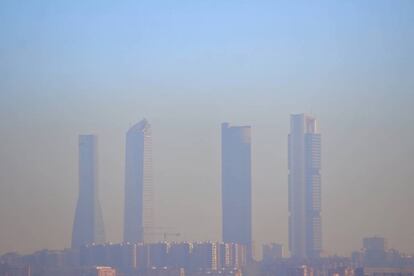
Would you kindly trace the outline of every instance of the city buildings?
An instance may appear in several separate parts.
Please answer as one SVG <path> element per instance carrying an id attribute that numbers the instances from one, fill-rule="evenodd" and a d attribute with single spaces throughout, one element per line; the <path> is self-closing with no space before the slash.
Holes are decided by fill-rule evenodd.
<path id="1" fill-rule="evenodd" d="M 414 274 L 414 267 L 368 267 L 363 269 L 364 276 L 413 276 Z"/>
<path id="2" fill-rule="evenodd" d="M 223 123 L 221 127 L 221 165 L 222 187 L 222 234 L 223 242 L 230 243 L 238 243 L 246 245 L 248 249 L 248 259 L 252 258 L 252 230 L 251 193 L 251 130 L 250 126 L 231 126 L 227 123 Z"/>
<path id="3" fill-rule="evenodd" d="M 170 244 L 169 253 L 168 263 L 170 267 L 176 268 L 180 268 L 189 269 L 190 267 L 190 259 L 193 249 L 193 243 L 187 242 L 184 242 L 180 243 L 172 243 Z"/>
<path id="4" fill-rule="evenodd" d="M 131 243 L 111 244 L 113 243 L 83 245 L 78 249 L 52 250 L 43 250 L 22 256 L 15 253 L 11 253 L 0 256 L 0 276 L 34 276 L 38 275 L 47 276 L 68 276 L 113 275 L 116 269 L 116 275 L 130 276 L 163 275 L 233 275 L 246 265 L 246 246 L 240 244 L 212 242 L 184 242 L 180 243 L 158 242 L 156 243 Z"/>
<path id="5" fill-rule="evenodd" d="M 275 260 L 277 260 L 283 258 L 283 245 L 274 243 L 270 243 L 272 244 L 267 244 L 263 245 L 262 252 L 262 258 L 264 262 L 269 263 Z"/>
<path id="6" fill-rule="evenodd" d="M 387 249 L 387 243 L 385 238 L 376 236 L 374 237 L 369 237 L 363 238 L 363 246 L 366 251 L 370 251 L 385 252 Z"/>
<path id="7" fill-rule="evenodd" d="M 84 269 L 84 271 L 80 273 L 81 275 L 94 276 L 116 276 L 116 270 L 110 267 L 103 267 L 100 266 L 91 268 L 88 269 Z"/>
<path id="8" fill-rule="evenodd" d="M 320 257 L 321 245 L 321 184 L 320 179 L 321 157 L 321 139 L 315 118 L 306 114 L 291 115 L 291 131 L 288 138 L 289 172 L 289 235 L 292 258 L 284 258 L 282 245 L 274 243 L 263 245 L 263 262 L 252 261 L 251 220 L 251 131 L 250 126 L 231 126 L 226 123 L 222 124 L 222 166 L 223 242 L 167 242 L 166 238 L 170 233 L 145 232 L 153 228 L 152 206 L 153 202 L 151 127 L 145 119 L 130 128 L 126 138 L 125 205 L 125 242 L 120 244 L 104 243 L 104 232 L 101 212 L 98 199 L 97 172 L 97 138 L 93 135 L 79 135 L 79 196 L 76 210 L 71 249 L 59 250 L 41 250 L 29 255 L 22 256 L 16 253 L 10 253 L 0 256 L 0 276 L 33 276 L 38 275 L 49 276 L 87 276 L 91 275 L 104 276 L 233 276 L 237 275 L 282 276 L 414 276 L 414 257 L 400 253 L 396 250 L 387 248 L 387 242 L 383 237 L 374 237 L 363 238 L 363 249 L 352 253 L 351 258 L 339 256 Z M 149 242 L 147 235 L 164 234 L 164 242 Z"/>
<path id="9" fill-rule="evenodd" d="M 72 248 L 78 248 L 83 245 L 91 243 L 101 243 L 105 242 L 105 234 L 101 208 L 99 201 L 98 192 L 97 149 L 97 137 L 94 135 L 79 135 L 79 194 L 77 203 L 72 235 Z"/>
<path id="10" fill-rule="evenodd" d="M 364 259 L 364 264 L 370 267 L 384 266 L 386 264 L 387 254 L 386 250 L 387 250 L 386 240 L 384 238 L 380 237 L 368 237 L 363 239 Z"/>
<path id="11" fill-rule="evenodd" d="M 30 266 L 26 265 L 12 265 L 5 263 L 4 264 L 0 263 L 0 276 L 31 276 L 31 273 Z"/>
<path id="12" fill-rule="evenodd" d="M 289 245 L 292 257 L 302 259 L 319 257 L 322 247 L 321 218 L 321 179 L 320 175 L 321 163 L 321 136 L 317 128 L 317 123 L 315 118 L 309 115 L 303 114 L 291 115 L 290 123 L 291 131 L 288 137 L 288 158 L 289 180 Z"/>
<path id="13" fill-rule="evenodd" d="M 124 242 L 129 242 L 134 243 L 148 241 L 150 236 L 146 234 L 153 228 L 153 189 L 152 166 L 152 148 L 151 127 L 147 120 L 143 119 L 129 129 L 126 135 L 126 152 L 125 175 L 125 194 L 124 217 Z"/>
<path id="14" fill-rule="evenodd" d="M 220 263 L 222 267 L 228 269 L 237 268 L 241 268 L 245 266 L 246 266 L 247 256 L 247 249 L 246 245 L 244 245 L 236 243 L 220 243 L 219 246 L 219 251 Z"/>

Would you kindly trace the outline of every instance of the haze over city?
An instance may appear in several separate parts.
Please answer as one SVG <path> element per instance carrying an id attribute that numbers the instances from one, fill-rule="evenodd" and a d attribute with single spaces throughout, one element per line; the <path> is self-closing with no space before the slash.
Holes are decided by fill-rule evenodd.
<path id="1" fill-rule="evenodd" d="M 38 1 L 34 2 L 4 1 L 0 2 L 0 226 L 0 254 L 12 251 L 27 253 L 42 249 L 59 249 L 70 247 L 78 190 L 78 135 L 92 133 L 98 135 L 99 193 L 107 241 L 121 242 L 123 238 L 125 135 L 129 128 L 145 117 L 151 123 L 153 160 L 155 225 L 181 233 L 174 241 L 221 240 L 221 126 L 223 122 L 251 126 L 252 156 L 252 221 L 253 241 L 258 254 L 262 243 L 276 242 L 288 246 L 288 137 L 291 114 L 306 113 L 316 116 L 322 136 L 322 229 L 324 254 L 347 254 L 361 247 L 362 238 L 375 235 L 387 237 L 389 247 L 414 254 L 414 223 L 411 218 L 414 190 L 414 123 L 412 109 L 414 105 L 414 1 L 396 1 L 292 2 L 253 1 L 128 1 L 121 3 L 106 1 Z"/>

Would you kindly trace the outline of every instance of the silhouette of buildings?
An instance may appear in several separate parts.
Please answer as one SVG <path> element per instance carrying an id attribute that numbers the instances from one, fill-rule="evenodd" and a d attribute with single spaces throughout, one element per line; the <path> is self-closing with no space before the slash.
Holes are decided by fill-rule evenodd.
<path id="1" fill-rule="evenodd" d="M 271 261 L 277 260 L 283 258 L 283 247 L 281 244 L 271 243 L 272 244 L 267 244 L 263 245 L 262 252 L 262 256 L 263 262 L 268 263 L 273 262 Z"/>
<path id="2" fill-rule="evenodd" d="M 91 243 L 101 243 L 105 242 L 105 234 L 101 208 L 98 196 L 97 148 L 97 137 L 94 135 L 79 135 L 79 194 L 77 203 L 72 235 L 72 248 L 78 248 L 83 245 Z"/>
<path id="3" fill-rule="evenodd" d="M 320 175 L 321 161 L 321 136 L 318 132 L 316 119 L 311 116 L 303 114 L 291 115 L 291 131 L 288 137 L 288 146 L 289 192 L 289 245 L 292 256 L 301 259 L 319 257 L 322 247 L 321 218 L 321 179 Z"/>
<path id="4" fill-rule="evenodd" d="M 153 226 L 153 189 L 152 166 L 152 148 L 151 127 L 147 120 L 143 119 L 129 129 L 126 135 L 126 152 L 125 175 L 125 195 L 124 218 L 124 242 L 129 242 L 133 243 L 140 242 L 146 242 L 150 239 L 146 232 L 151 230 Z"/>
<path id="5" fill-rule="evenodd" d="M 364 264 L 367 266 L 372 267 L 383 266 L 386 264 L 387 254 L 386 249 L 387 251 L 386 241 L 384 238 L 380 237 L 368 237 L 363 239 L 364 257 Z"/>

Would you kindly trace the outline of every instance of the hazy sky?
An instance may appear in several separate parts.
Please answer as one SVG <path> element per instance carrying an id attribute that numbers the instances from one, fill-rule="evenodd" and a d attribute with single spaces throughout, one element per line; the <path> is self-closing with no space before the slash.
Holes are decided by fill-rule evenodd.
<path id="1" fill-rule="evenodd" d="M 359 1 L 244 1 L 240 0 L 178 1 L 41 1 L 1 0 L 0 8 L 0 254 L 9 251 L 29 252 L 44 248 L 69 247 L 78 188 L 78 133 L 96 133 L 99 137 L 100 195 L 108 240 L 115 242 L 121 241 L 123 214 L 124 158 L 125 134 L 129 126 L 145 117 L 152 123 L 157 225 L 172 227 L 174 232 L 180 232 L 182 240 L 219 240 L 221 231 L 220 196 L 220 122 L 252 125 L 253 177 L 253 232 L 257 250 L 262 242 L 279 242 L 287 245 L 287 139 L 290 113 L 309 112 L 318 117 L 322 134 L 322 191 L 323 243 L 326 252 L 345 254 L 360 247 L 363 236 L 380 235 L 388 238 L 390 246 L 414 254 L 414 114 L 414 1 Z"/>

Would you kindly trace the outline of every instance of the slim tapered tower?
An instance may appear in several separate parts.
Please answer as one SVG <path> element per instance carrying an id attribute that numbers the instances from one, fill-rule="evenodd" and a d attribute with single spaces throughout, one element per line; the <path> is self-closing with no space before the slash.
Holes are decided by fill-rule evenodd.
<path id="1" fill-rule="evenodd" d="M 321 164 L 321 136 L 317 128 L 317 123 L 315 118 L 309 115 L 303 114 L 291 115 L 291 131 L 288 138 L 289 143 L 288 147 L 289 157 L 288 165 L 289 171 L 289 245 L 292 256 L 300 259 L 313 258 L 319 257 L 322 249 L 321 212 L 321 178 L 320 174 Z"/>
<path id="2" fill-rule="evenodd" d="M 129 129 L 126 135 L 126 153 L 125 176 L 125 196 L 124 219 L 124 242 L 146 242 L 151 238 L 146 234 L 153 226 L 153 189 L 152 166 L 152 148 L 151 127 L 147 120 L 143 119 Z"/>
<path id="3" fill-rule="evenodd" d="M 224 242 L 231 242 L 243 244 L 247 246 L 247 256 L 250 260 L 252 256 L 251 195 L 251 130 L 250 126 L 231 126 L 227 123 L 222 123 L 222 160 L 221 164 L 222 184 L 222 236 Z"/>
<path id="4" fill-rule="evenodd" d="M 101 208 L 98 196 L 97 148 L 97 137 L 94 135 L 79 135 L 79 193 L 73 227 L 72 238 L 72 248 L 78 248 L 83 245 L 94 243 L 105 243 L 105 234 Z"/>

